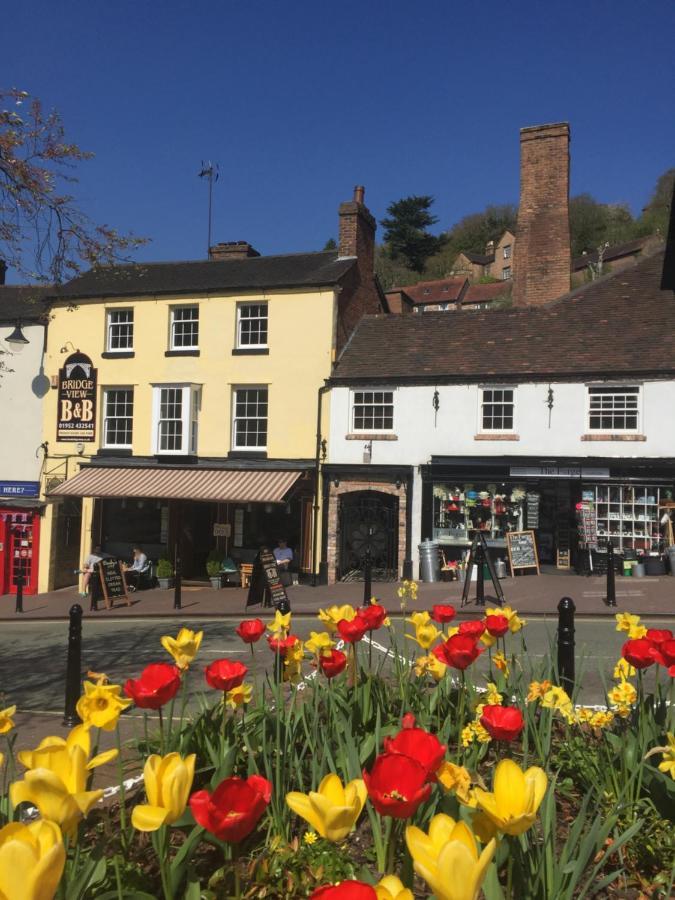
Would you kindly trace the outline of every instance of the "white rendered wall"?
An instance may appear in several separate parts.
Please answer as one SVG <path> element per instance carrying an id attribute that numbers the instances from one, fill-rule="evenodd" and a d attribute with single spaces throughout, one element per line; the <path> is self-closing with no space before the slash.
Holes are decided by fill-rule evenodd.
<path id="1" fill-rule="evenodd" d="M 42 397 L 48 388 L 48 382 L 41 370 L 44 330 L 42 325 L 23 325 L 22 330 L 29 343 L 18 353 L 14 353 L 5 339 L 13 331 L 13 326 L 0 326 L 0 359 L 6 368 L 0 374 L 0 418 L 3 428 L 3 438 L 0 442 L 0 480 L 39 481 L 42 454 L 36 452 L 42 441 Z"/>

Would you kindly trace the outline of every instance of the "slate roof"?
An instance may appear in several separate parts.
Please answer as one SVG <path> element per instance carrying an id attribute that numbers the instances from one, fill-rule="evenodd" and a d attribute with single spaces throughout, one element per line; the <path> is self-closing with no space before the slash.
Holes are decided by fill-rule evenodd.
<path id="1" fill-rule="evenodd" d="M 489 255 L 468 251 L 464 251 L 459 255 L 463 255 L 471 262 L 480 265 L 487 265 L 492 263 L 495 259 L 494 253 Z"/>
<path id="2" fill-rule="evenodd" d="M 481 284 L 470 284 L 466 292 L 461 300 L 462 304 L 484 302 L 488 302 L 509 294 L 511 281 L 504 281 Z"/>
<path id="3" fill-rule="evenodd" d="M 360 322 L 335 367 L 331 383 L 368 382 L 467 382 L 497 377 L 508 379 L 629 375 L 636 376 L 675 374 L 675 295 L 660 287 L 664 256 L 662 251 L 641 259 L 631 268 L 602 278 L 581 287 L 543 307 L 518 307 L 451 315 L 433 312 L 422 316 L 367 316 Z"/>
<path id="4" fill-rule="evenodd" d="M 1 285 L 0 290 L 0 322 L 13 324 L 19 320 L 23 322 L 35 322 L 43 319 L 46 313 L 42 300 L 52 292 L 52 287 L 40 285 L 33 286 L 27 285 Z"/>
<path id="5" fill-rule="evenodd" d="M 416 284 L 400 288 L 394 288 L 386 294 L 404 292 L 415 305 L 424 304 L 434 304 L 442 302 L 453 302 L 459 299 L 467 282 L 466 276 L 457 276 L 438 280 L 420 282 Z"/>
<path id="6" fill-rule="evenodd" d="M 643 248 L 649 237 L 642 237 L 629 242 L 608 247 L 603 256 L 603 260 L 607 262 L 627 256 L 638 254 Z M 596 263 L 598 260 L 598 252 L 594 251 L 575 258 L 572 263 L 572 267 L 573 271 L 579 271 L 587 267 L 589 263 Z"/>
<path id="7" fill-rule="evenodd" d="M 328 286 L 338 283 L 356 263 L 356 258 L 339 258 L 336 250 L 318 252 L 238 259 L 151 263 L 140 263 L 93 268 L 63 285 L 55 296 L 64 299 L 154 295 L 161 294 L 190 294 L 206 292 Z"/>

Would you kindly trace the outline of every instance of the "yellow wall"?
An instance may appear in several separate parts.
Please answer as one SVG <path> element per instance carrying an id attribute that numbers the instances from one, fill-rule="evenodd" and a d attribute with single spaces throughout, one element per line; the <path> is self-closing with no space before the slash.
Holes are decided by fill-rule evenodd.
<path id="1" fill-rule="evenodd" d="M 268 385 L 269 394 L 267 458 L 310 459 L 315 458 L 317 391 L 330 374 L 337 302 L 334 290 L 321 290 L 248 294 L 145 297 L 80 302 L 72 309 L 64 301 L 54 306 L 49 327 L 45 371 L 48 377 L 55 376 L 74 347 L 90 357 L 98 371 L 98 392 L 96 442 L 86 443 L 82 459 L 94 454 L 102 443 L 103 387 L 134 386 L 133 455 L 152 456 L 152 384 L 192 382 L 202 386 L 197 455 L 201 457 L 226 457 L 231 449 L 232 385 Z M 236 342 L 236 301 L 268 303 L 268 355 L 232 355 Z M 169 306 L 199 304 L 199 357 L 169 357 Z M 101 358 L 106 348 L 106 309 L 134 308 L 134 358 Z M 43 403 L 43 439 L 49 442 L 49 457 L 75 453 L 75 443 L 56 441 L 57 405 L 58 390 L 51 388 Z M 40 590 L 50 589 L 51 528 L 46 527 L 41 549 Z M 82 552 L 88 553 L 87 522 L 92 515 L 86 500 L 83 509 Z M 324 423 L 328 422 L 328 397 L 324 397 Z M 48 525 L 52 517 L 48 513 L 44 525 Z"/>

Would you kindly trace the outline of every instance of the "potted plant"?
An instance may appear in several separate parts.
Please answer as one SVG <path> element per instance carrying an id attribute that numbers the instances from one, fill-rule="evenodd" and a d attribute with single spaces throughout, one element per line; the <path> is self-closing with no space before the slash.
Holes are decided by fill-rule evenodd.
<path id="1" fill-rule="evenodd" d="M 213 589 L 220 589 L 222 586 L 222 554 L 215 550 L 214 550 L 209 553 L 206 564 L 206 570 L 210 580 Z"/>
<path id="2" fill-rule="evenodd" d="M 158 562 L 156 575 L 161 589 L 170 589 L 173 585 L 173 579 L 174 571 L 173 566 L 170 560 L 166 558 L 161 558 Z"/>

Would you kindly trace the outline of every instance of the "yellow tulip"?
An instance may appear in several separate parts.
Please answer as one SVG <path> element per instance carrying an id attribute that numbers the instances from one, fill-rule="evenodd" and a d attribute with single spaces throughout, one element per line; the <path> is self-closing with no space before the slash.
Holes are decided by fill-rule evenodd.
<path id="1" fill-rule="evenodd" d="M 329 650 L 335 647 L 335 643 L 328 632 L 318 632 L 310 631 L 310 637 L 305 643 L 305 647 L 308 652 L 312 653 L 317 657 L 322 654 L 324 650 Z"/>
<path id="2" fill-rule="evenodd" d="M 273 621 L 267 625 L 267 629 L 275 635 L 282 631 L 286 635 L 290 629 L 291 617 L 291 612 L 283 614 L 277 609 L 275 612 L 275 617 Z"/>
<path id="3" fill-rule="evenodd" d="M 441 633 L 432 622 L 416 625 L 416 632 L 414 636 L 406 634 L 406 638 L 417 642 L 421 649 L 428 650 L 432 645 L 441 635 Z"/>
<path id="4" fill-rule="evenodd" d="M 137 805 L 132 812 L 132 824 L 138 831 L 149 832 L 157 831 L 162 825 L 170 825 L 177 821 L 185 811 L 193 781 L 196 755 L 192 754 L 184 759 L 175 751 L 163 757 L 154 754 L 147 758 L 144 768 L 144 782 L 148 805 Z"/>
<path id="5" fill-rule="evenodd" d="M 415 674 L 419 677 L 429 673 L 437 682 L 441 680 L 447 669 L 447 665 L 440 660 L 433 654 L 428 654 L 430 655 L 417 657 L 415 661 Z"/>
<path id="6" fill-rule="evenodd" d="M 161 637 L 161 643 L 164 649 L 172 656 L 177 667 L 182 670 L 186 670 L 193 661 L 197 654 L 203 638 L 203 631 L 195 632 L 189 629 L 182 627 L 175 639 L 169 636 L 165 636 Z"/>
<path id="7" fill-rule="evenodd" d="M 325 624 L 327 629 L 332 634 L 337 631 L 338 622 L 342 620 L 352 621 L 356 616 L 356 610 L 350 605 L 346 604 L 340 606 L 334 605 L 324 610 L 319 608 L 318 615 L 319 620 Z"/>
<path id="8" fill-rule="evenodd" d="M 52 821 L 38 820 L 27 825 L 19 822 L 11 823 L 0 829 L 0 896 L 5 900 L 53 900 L 64 869 L 66 855 L 59 826 Z"/>
<path id="9" fill-rule="evenodd" d="M 398 877 L 394 875 L 388 875 L 383 878 L 375 886 L 375 890 L 378 900 L 414 900 L 414 896 L 411 890 L 404 887 L 404 886 Z"/>
<path id="10" fill-rule="evenodd" d="M 478 807 L 490 818 L 499 831 L 511 835 L 520 835 L 529 829 L 534 822 L 539 808 L 547 789 L 548 780 L 545 772 L 540 767 L 530 767 L 524 773 L 516 763 L 508 759 L 503 759 L 497 764 L 493 779 L 493 793 L 475 787 L 475 794 Z"/>
<path id="11" fill-rule="evenodd" d="M 658 768 L 661 772 L 668 774 L 671 778 L 675 779 L 675 735 L 669 732 L 666 736 L 669 745 L 659 748 L 663 755 L 662 761 L 659 763 Z"/>
<path id="12" fill-rule="evenodd" d="M 490 648 L 496 643 L 497 639 L 496 637 L 492 635 L 486 630 L 480 637 L 480 641 L 485 647 Z"/>
<path id="13" fill-rule="evenodd" d="M 405 621 L 413 625 L 416 629 L 422 626 L 427 624 L 431 621 L 429 613 L 425 611 L 411 613 L 411 616 L 407 617 Z"/>
<path id="14" fill-rule="evenodd" d="M 465 805 L 472 807 L 476 806 L 475 796 L 471 787 L 471 778 L 470 774 L 466 768 L 452 763 L 448 761 L 444 761 L 436 773 L 436 777 L 446 791 L 455 793 L 460 802 Z"/>
<path id="15" fill-rule="evenodd" d="M 518 616 L 517 611 L 508 606 L 497 608 L 488 608 L 485 612 L 485 616 L 497 615 L 502 616 L 507 618 L 509 623 L 509 630 L 511 633 L 515 633 L 522 629 L 527 624 L 526 620 L 522 619 Z"/>
<path id="16" fill-rule="evenodd" d="M 14 726 L 13 717 L 16 711 L 16 705 L 0 710 L 0 734 L 4 734 L 10 731 Z"/>
<path id="17" fill-rule="evenodd" d="M 477 900 L 488 867 L 496 848 L 496 842 L 493 838 L 480 854 L 472 830 L 463 822 L 458 822 L 443 813 L 432 817 L 427 834 L 415 826 L 406 827 L 406 842 L 414 864 L 415 871 L 426 881 L 438 900 Z"/>
<path id="18" fill-rule="evenodd" d="M 334 842 L 340 842 L 351 832 L 363 808 L 367 794 L 364 781 L 360 779 L 353 780 L 344 786 L 336 774 L 330 773 L 322 779 L 317 792 L 302 793 L 298 792 L 291 792 L 286 795 L 287 805 L 323 837 Z"/>
<path id="19" fill-rule="evenodd" d="M 248 684 L 243 684 L 228 691 L 226 695 L 226 702 L 232 709 L 236 709 L 250 702 L 252 695 L 252 685 Z"/>
<path id="20" fill-rule="evenodd" d="M 81 725 L 72 729 L 66 740 L 55 736 L 46 737 L 35 750 L 18 752 L 19 761 L 28 769 L 23 780 L 14 782 L 9 789 L 13 805 L 26 802 L 36 806 L 44 818 L 56 823 L 70 836 L 74 835 L 78 822 L 103 795 L 103 790 L 87 791 L 86 787 L 89 774 L 93 769 L 105 764 L 117 756 L 117 749 L 104 752 L 89 760 L 90 748 L 90 737 L 86 726 Z"/>
<path id="21" fill-rule="evenodd" d="M 123 711 L 131 705 L 133 700 L 121 697 L 121 685 L 107 685 L 85 681 L 83 685 L 85 693 L 80 698 L 75 708 L 84 725 L 88 727 L 96 727 L 108 731 L 114 730 Z"/>

